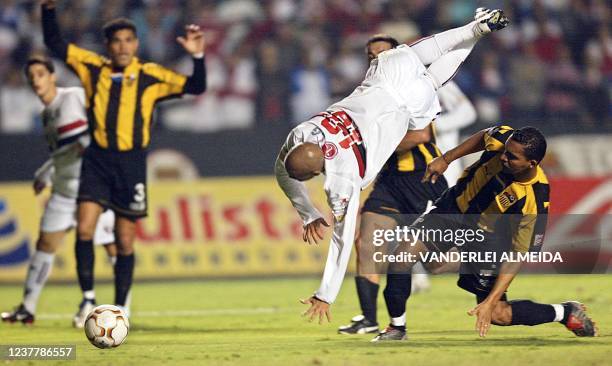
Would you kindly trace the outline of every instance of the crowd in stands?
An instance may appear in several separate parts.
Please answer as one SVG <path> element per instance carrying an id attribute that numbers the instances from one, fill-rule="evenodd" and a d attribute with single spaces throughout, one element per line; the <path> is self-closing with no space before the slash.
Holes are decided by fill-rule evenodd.
<path id="1" fill-rule="evenodd" d="M 308 118 L 349 93 L 361 81 L 368 66 L 363 45 L 375 33 L 387 33 L 407 43 L 439 31 L 464 24 L 472 19 L 475 7 L 504 8 L 513 26 L 480 41 L 455 79 L 477 108 L 480 127 L 502 120 L 535 125 L 555 133 L 612 131 L 612 8 L 607 0 L 439 0 L 103 0 L 59 0 L 58 15 L 64 38 L 81 46 L 104 53 L 101 29 L 104 23 L 118 16 L 130 17 L 137 25 L 140 44 L 140 57 L 189 74 L 192 63 L 175 40 L 186 24 L 194 23 L 204 27 L 207 43 L 208 90 L 204 95 L 164 104 L 157 118 L 157 128 L 205 133 L 229 129 L 254 129 L 263 125 L 287 128 Z M 40 133 L 42 129 L 37 116 L 41 106 L 29 89 L 21 67 L 32 53 L 44 52 L 39 7 L 36 1 L 0 0 L 0 134 Z M 58 76 L 61 85 L 79 85 L 71 73 L 58 62 Z"/>

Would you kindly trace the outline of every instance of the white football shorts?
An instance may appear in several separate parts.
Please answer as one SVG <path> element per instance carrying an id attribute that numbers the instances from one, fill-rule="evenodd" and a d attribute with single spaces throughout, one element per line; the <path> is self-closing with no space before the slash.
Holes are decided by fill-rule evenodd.
<path id="1" fill-rule="evenodd" d="M 75 199 L 66 197 L 56 193 L 54 193 L 50 196 L 41 219 L 40 231 L 45 232 L 55 232 L 68 230 L 76 227 L 76 216 L 77 204 Z M 114 243 L 114 228 L 115 216 L 113 210 L 108 210 L 100 214 L 94 235 L 94 244 L 99 245 Z"/>

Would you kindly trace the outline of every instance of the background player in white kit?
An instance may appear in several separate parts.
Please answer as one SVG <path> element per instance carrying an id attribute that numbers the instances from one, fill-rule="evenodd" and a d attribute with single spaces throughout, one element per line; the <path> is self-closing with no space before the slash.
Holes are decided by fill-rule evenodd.
<path id="1" fill-rule="evenodd" d="M 81 153 L 89 143 L 89 136 L 87 120 L 85 112 L 85 97 L 83 89 L 79 87 L 65 88 L 57 87 L 53 64 L 48 58 L 34 57 L 27 62 L 24 71 L 31 87 L 45 107 L 42 113 L 42 118 L 51 156 L 35 174 L 33 187 L 36 195 L 42 192 L 46 186 L 51 185 L 52 191 L 41 220 L 39 237 L 36 246 L 36 250 L 31 259 L 25 284 L 23 301 L 14 312 L 1 313 L 2 320 L 10 323 L 19 321 L 25 324 L 33 324 L 38 299 L 52 268 L 55 252 L 62 243 L 67 232 L 75 226 L 76 203 L 81 165 Z M 109 210 L 100 217 L 97 226 L 94 240 L 97 244 L 104 245 L 112 262 L 116 252 L 114 241 L 114 213 Z M 74 318 L 74 326 L 83 327 L 83 319 Z"/>
<path id="2" fill-rule="evenodd" d="M 474 22 L 424 39 L 410 46 L 404 45 L 382 53 L 373 60 L 362 84 L 348 97 L 329 107 L 328 111 L 300 124 L 290 133 L 277 158 L 275 166 L 277 181 L 300 215 L 304 224 L 304 240 L 310 243 L 322 238 L 323 226 L 329 226 L 319 211 L 312 205 L 303 182 L 324 172 L 326 176 L 324 187 L 334 218 L 334 229 L 321 285 L 314 295 L 302 302 L 311 306 L 304 314 L 313 319 L 318 316 L 321 323 L 325 315 L 330 320 L 329 306 L 335 299 L 342 284 L 350 256 L 356 226 L 360 191 L 371 183 L 401 141 L 408 130 L 425 128 L 441 111 L 436 91 L 454 76 L 458 68 L 465 60 L 479 38 L 492 31 L 504 28 L 509 22 L 500 10 L 477 9 Z"/>

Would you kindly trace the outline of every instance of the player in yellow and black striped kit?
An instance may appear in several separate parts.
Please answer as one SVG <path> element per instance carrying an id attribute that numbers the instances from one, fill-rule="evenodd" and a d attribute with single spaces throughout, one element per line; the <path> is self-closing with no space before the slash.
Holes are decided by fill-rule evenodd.
<path id="1" fill-rule="evenodd" d="M 515 130 L 507 126 L 497 126 L 478 132 L 458 146 L 432 161 L 428 166 L 425 179 L 435 182 L 453 161 L 469 154 L 484 150 L 479 159 L 464 171 L 457 184 L 445 191 L 435 203 L 435 207 L 412 224 L 412 228 L 421 230 L 423 234 L 410 243 L 401 243 L 396 253 L 407 252 L 419 258 L 427 252 L 446 252 L 457 245 L 460 251 L 477 252 L 539 252 L 543 243 L 549 204 L 549 183 L 539 164 L 546 153 L 546 141 L 540 131 L 530 126 Z M 476 295 L 478 305 L 468 313 L 477 316 L 477 329 L 481 336 L 485 336 L 491 323 L 498 325 L 535 325 L 551 322 L 560 322 L 578 336 L 593 336 L 597 334 L 596 326 L 585 313 L 583 305 L 572 300 L 561 304 L 540 304 L 527 300 L 508 301 L 506 295 L 507 289 L 520 268 L 521 262 L 491 262 L 461 263 L 458 286 Z M 373 341 L 405 340 L 405 310 L 407 297 L 402 289 L 401 278 L 388 275 L 387 285 L 396 296 L 385 296 L 389 313 L 392 319 L 391 324 L 376 337 Z M 481 230 L 481 239 L 476 235 L 460 244 L 458 235 L 468 231 Z M 391 263 L 389 273 L 402 273 L 411 263 Z M 446 234 L 429 236 L 437 231 Z"/>
<path id="2" fill-rule="evenodd" d="M 185 94 L 202 94 L 206 88 L 206 75 L 204 55 L 205 43 L 202 31 L 195 25 L 186 26 L 186 35 L 176 39 L 193 58 L 193 74 L 188 77 L 174 72 L 156 64 L 139 60 L 136 56 L 138 49 L 138 39 L 135 25 L 127 19 L 121 18 L 107 23 L 103 29 L 107 53 L 105 57 L 79 47 L 62 39 L 56 17 L 56 0 L 42 0 L 42 20 L 45 43 L 52 53 L 66 63 L 78 76 L 86 92 L 87 115 L 92 142 L 83 155 L 78 198 L 78 215 L 76 254 L 79 282 L 85 296 L 75 319 L 75 325 L 81 325 L 84 317 L 95 304 L 93 296 L 93 269 L 94 259 L 92 239 L 97 219 L 104 208 L 111 208 L 116 214 L 115 234 L 118 247 L 118 253 L 115 268 L 115 305 L 124 306 L 131 286 L 134 264 L 133 244 L 136 230 L 136 220 L 147 215 L 146 161 L 147 149 L 150 143 L 153 112 L 156 104 L 166 99 L 177 98 Z"/>

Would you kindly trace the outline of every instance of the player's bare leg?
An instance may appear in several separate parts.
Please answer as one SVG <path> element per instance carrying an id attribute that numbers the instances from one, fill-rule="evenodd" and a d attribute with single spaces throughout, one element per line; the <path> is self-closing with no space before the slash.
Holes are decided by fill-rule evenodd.
<path id="1" fill-rule="evenodd" d="M 114 266 L 116 262 L 117 252 L 118 252 L 117 245 L 114 243 L 107 243 L 109 244 L 104 244 L 103 246 L 107 254 L 110 264 Z"/>
<path id="2" fill-rule="evenodd" d="M 34 322 L 37 303 L 43 288 L 51 272 L 55 253 L 57 249 L 63 242 L 67 231 L 59 231 L 55 232 L 40 232 L 36 247 L 36 251 L 31 258 L 25 283 L 23 301 L 13 312 L 3 312 L 1 315 L 2 321 L 13 323 L 18 322 L 25 324 L 31 324 Z"/>
<path id="3" fill-rule="evenodd" d="M 387 272 L 385 268 L 377 268 L 376 264 L 373 260 L 373 255 L 377 249 L 374 245 L 373 230 L 382 229 L 382 230 L 393 229 L 397 225 L 396 221 L 391 217 L 371 212 L 364 212 L 361 216 L 359 234 L 355 244 L 357 255 L 357 275 L 355 278 L 358 296 L 362 313 L 352 318 L 350 324 L 339 327 L 338 332 L 341 334 L 359 334 L 374 333 L 378 331 L 377 315 L 377 301 L 380 277 L 379 273 Z"/>
<path id="4" fill-rule="evenodd" d="M 134 267 L 134 244 L 136 229 L 136 222 L 131 218 L 117 216 L 115 226 L 115 232 L 117 248 L 117 260 L 114 267 L 115 281 L 115 304 L 124 310 L 129 317 L 129 310 L 127 306 L 130 290 L 132 283 Z"/>
<path id="5" fill-rule="evenodd" d="M 80 304 L 78 310 L 73 319 L 73 325 L 78 328 L 82 328 L 86 317 L 95 306 L 94 277 L 94 254 L 93 239 L 98 219 L 103 210 L 102 206 L 95 202 L 89 201 L 79 202 L 77 213 L 77 238 L 75 248 L 75 252 L 77 264 L 77 271 L 79 283 L 83 294 L 83 299 Z"/>

